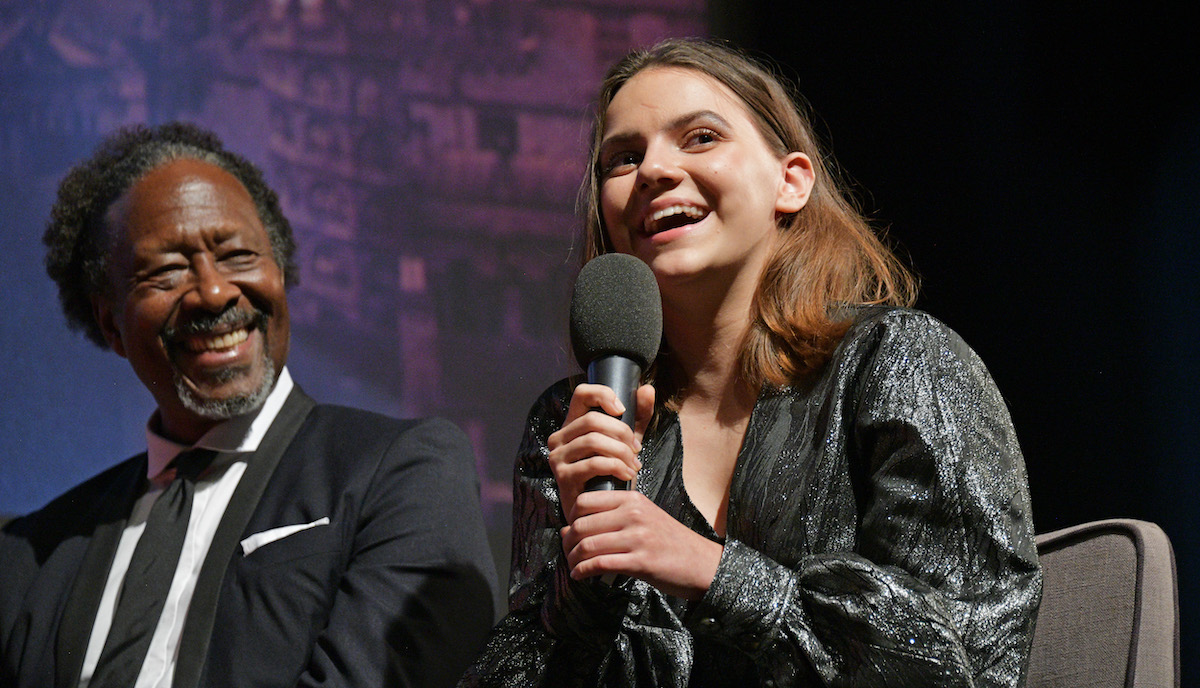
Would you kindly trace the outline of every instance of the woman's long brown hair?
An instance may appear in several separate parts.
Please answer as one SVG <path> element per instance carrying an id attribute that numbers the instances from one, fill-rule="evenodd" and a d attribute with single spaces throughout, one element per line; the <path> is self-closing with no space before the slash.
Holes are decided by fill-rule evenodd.
<path id="1" fill-rule="evenodd" d="M 696 70 L 724 84 L 742 100 L 767 144 L 780 157 L 795 151 L 805 153 L 812 161 L 816 179 L 808 201 L 800 211 L 779 218 L 780 241 L 764 268 L 752 306 L 752 325 L 741 347 L 740 358 L 743 378 L 752 386 L 798 384 L 823 366 L 851 323 L 842 306 L 868 304 L 911 305 L 916 299 L 917 280 L 872 229 L 817 144 L 811 125 L 799 100 L 770 67 L 725 44 L 700 39 L 669 39 L 648 49 L 630 53 L 612 68 L 602 84 L 593 128 L 589 167 L 579 196 L 586 230 L 584 261 L 613 250 L 599 208 L 601 173 L 598 157 L 608 107 L 617 91 L 637 73 L 657 66 Z M 663 357 L 660 353 L 655 377 L 661 399 L 666 402 L 677 389 Z"/>

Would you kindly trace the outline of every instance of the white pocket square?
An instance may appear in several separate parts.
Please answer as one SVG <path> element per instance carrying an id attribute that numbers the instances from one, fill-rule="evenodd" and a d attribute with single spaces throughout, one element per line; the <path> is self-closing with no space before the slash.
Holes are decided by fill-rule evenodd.
<path id="1" fill-rule="evenodd" d="M 315 527 L 327 525 L 331 522 L 328 516 L 309 523 L 277 527 L 254 534 L 244 539 L 240 542 L 243 552 L 243 556 L 248 556 L 255 550 L 265 545 L 302 531 Z"/>

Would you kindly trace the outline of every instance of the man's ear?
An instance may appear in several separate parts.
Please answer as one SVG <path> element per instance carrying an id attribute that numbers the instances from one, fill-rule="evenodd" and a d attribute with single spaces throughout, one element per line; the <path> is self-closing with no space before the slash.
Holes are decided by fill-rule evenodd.
<path id="1" fill-rule="evenodd" d="M 781 176 L 776 205 L 776 211 L 782 214 L 789 214 L 797 212 L 808 202 L 815 180 L 815 174 L 811 160 L 806 154 L 799 152 L 792 152 L 783 157 L 780 161 L 781 167 Z"/>
<path id="2" fill-rule="evenodd" d="M 93 316 L 110 348 L 121 357 L 127 357 L 120 332 L 115 323 L 115 312 L 107 297 L 93 295 L 91 299 Z"/>

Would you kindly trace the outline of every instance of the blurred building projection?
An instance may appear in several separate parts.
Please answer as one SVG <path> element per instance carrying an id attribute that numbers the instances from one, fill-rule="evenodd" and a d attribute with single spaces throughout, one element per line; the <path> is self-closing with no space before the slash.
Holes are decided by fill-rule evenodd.
<path id="1" fill-rule="evenodd" d="M 702 33 L 702 0 L 555 2 L 521 0 L 403 1 L 368 3 L 272 0 L 261 13 L 260 81 L 270 94 L 269 162 L 301 244 L 302 279 L 292 298 L 295 325 L 337 357 L 355 356 L 362 376 L 399 391 L 406 412 L 445 414 L 467 429 L 477 447 L 488 505 L 510 500 L 511 458 L 524 409 L 542 388 L 571 369 L 565 334 L 565 312 L 578 257 L 570 255 L 576 228 L 574 203 L 585 150 L 587 107 L 606 67 L 629 48 L 668 36 Z"/>
<path id="2" fill-rule="evenodd" d="M 194 106 L 204 97 L 204 83 L 181 77 L 187 71 L 207 72 L 203 51 L 195 49 L 201 38 L 209 32 L 209 17 L 195 0 L 176 2 L 113 2 L 97 8 L 94 3 L 68 0 L 35 0 L 31 2 L 0 3 L 0 123 L 0 164 L 46 175 L 59 175 L 104 133 L 133 122 L 157 121 Z"/>

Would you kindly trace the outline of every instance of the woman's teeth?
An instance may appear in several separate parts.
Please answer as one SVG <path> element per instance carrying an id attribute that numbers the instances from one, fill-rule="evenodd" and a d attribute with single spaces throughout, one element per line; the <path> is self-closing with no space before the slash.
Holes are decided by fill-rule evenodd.
<path id="1" fill-rule="evenodd" d="M 659 210 L 653 213 L 647 220 L 645 224 L 646 230 L 651 232 L 655 230 L 663 220 L 669 218 L 680 215 L 692 220 L 698 220 L 703 218 L 707 214 L 706 210 L 690 205 L 676 204 Z"/>

